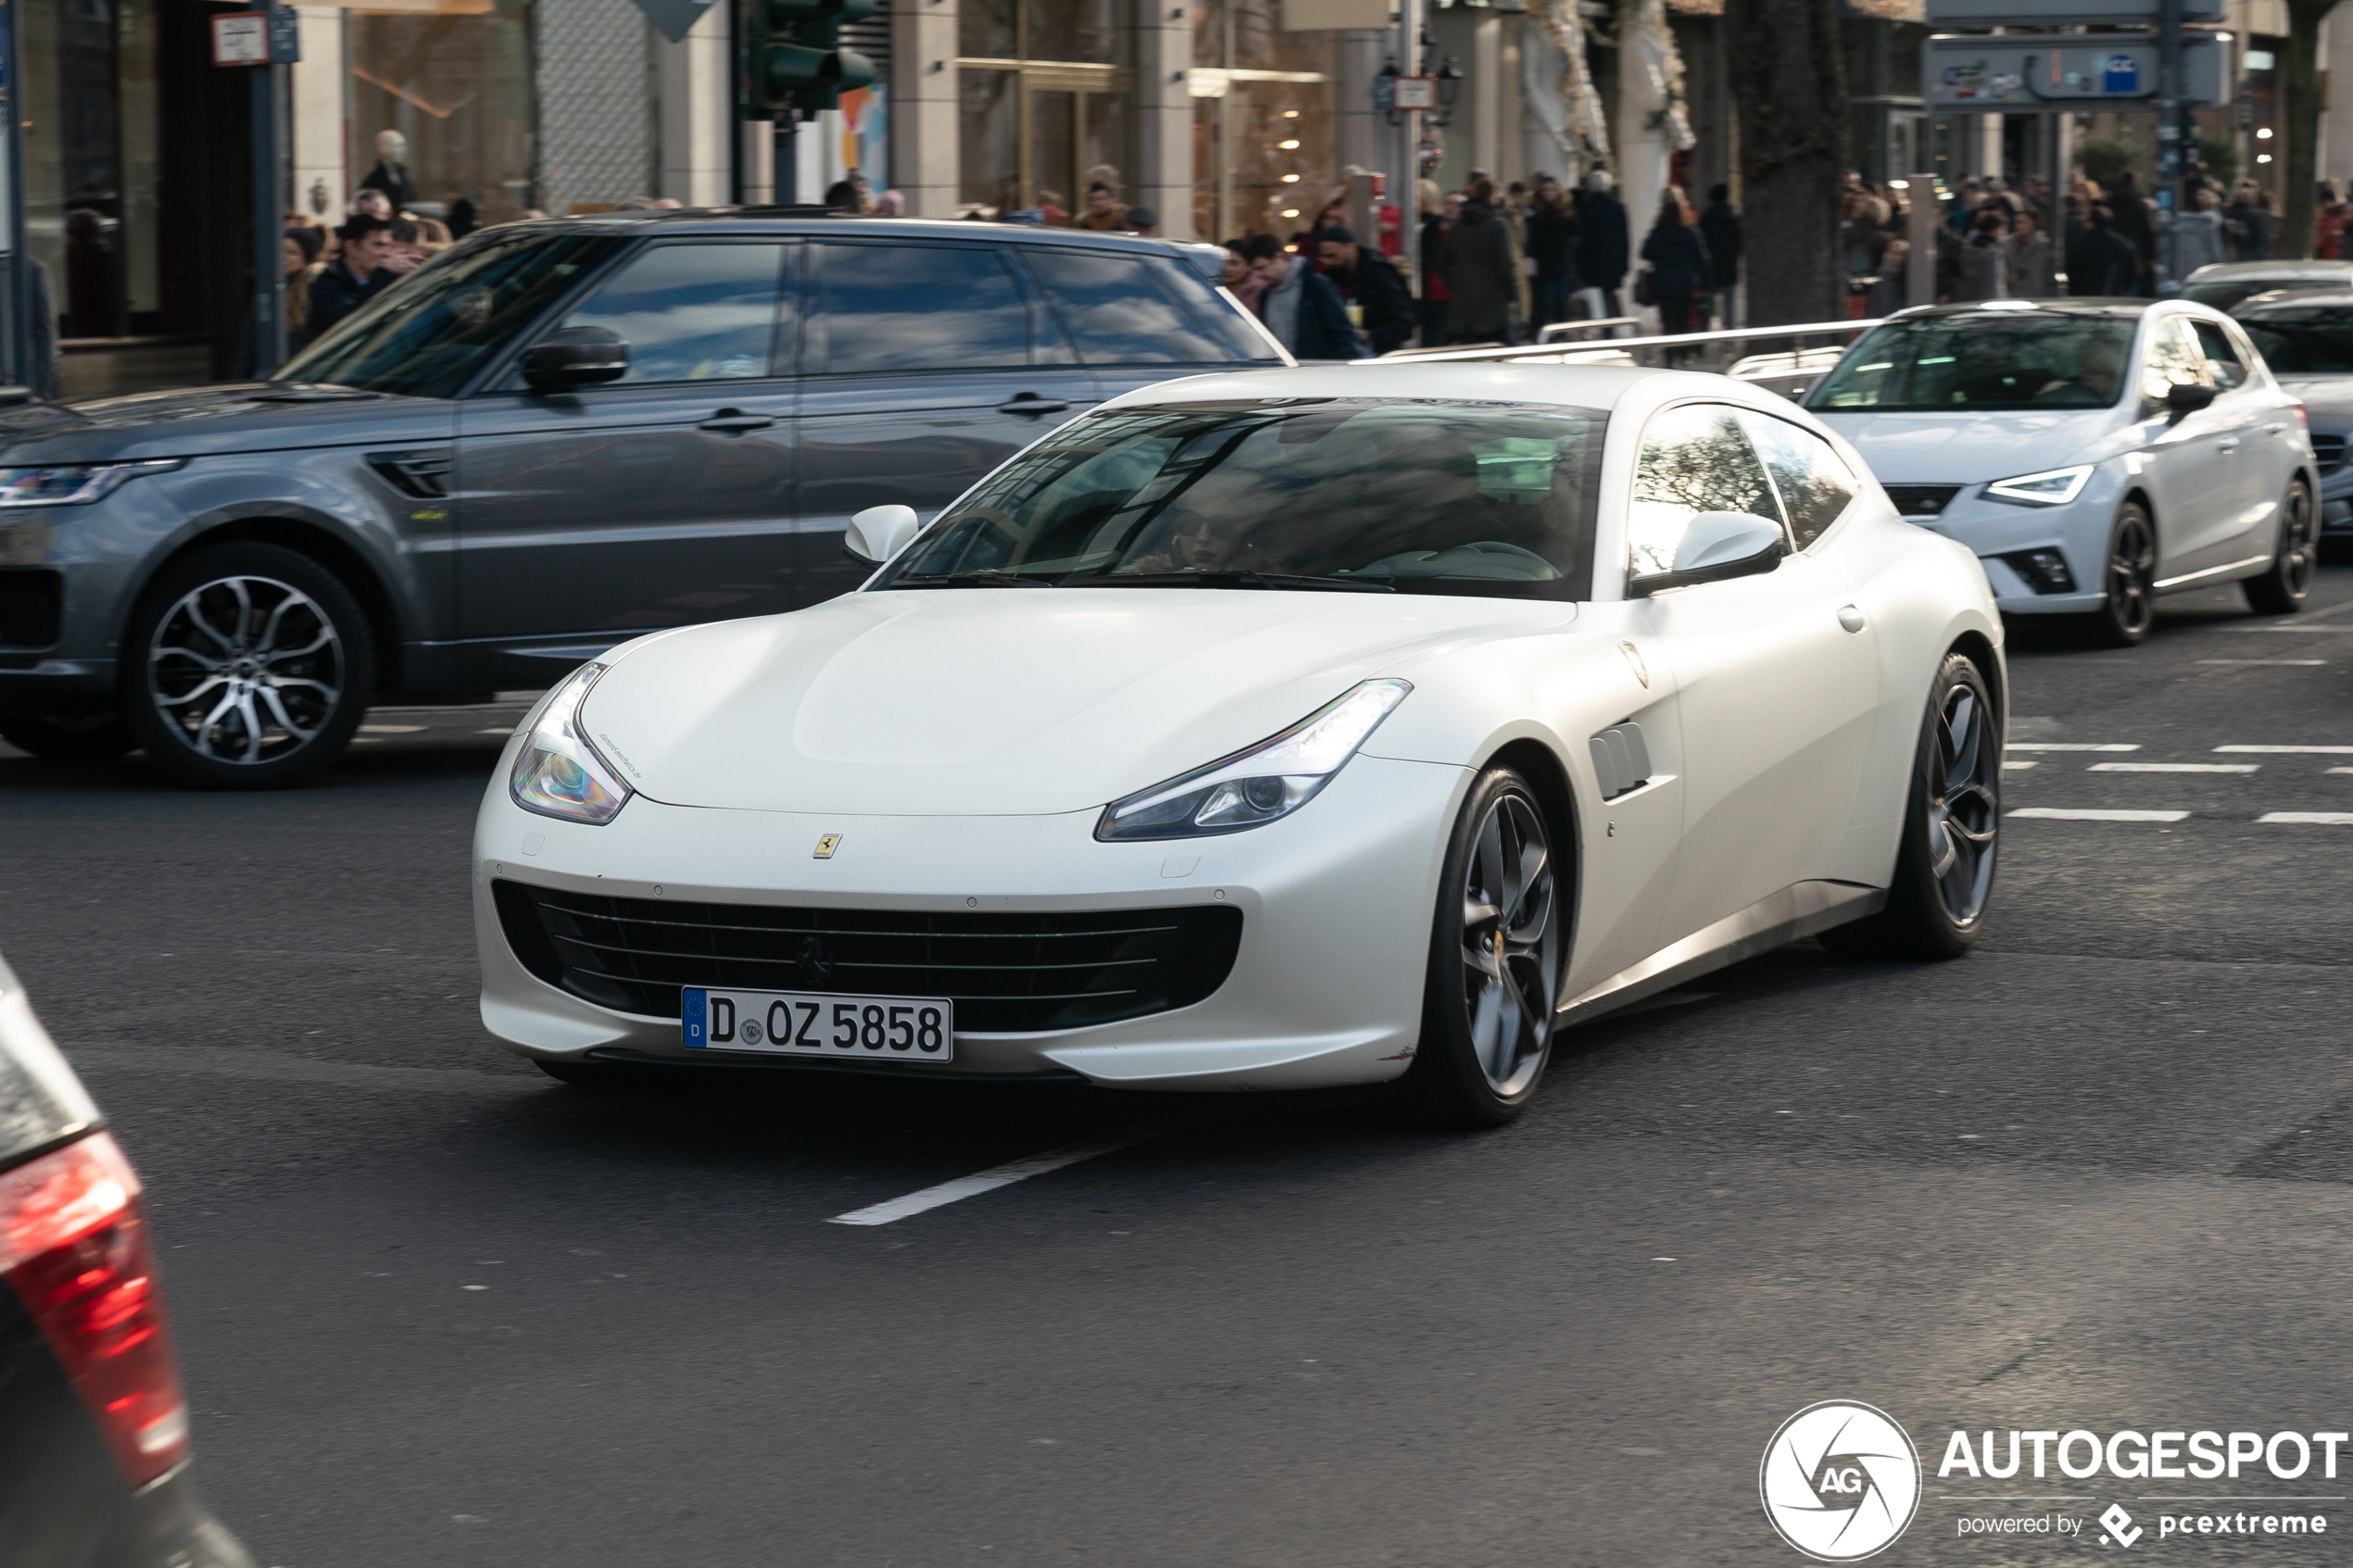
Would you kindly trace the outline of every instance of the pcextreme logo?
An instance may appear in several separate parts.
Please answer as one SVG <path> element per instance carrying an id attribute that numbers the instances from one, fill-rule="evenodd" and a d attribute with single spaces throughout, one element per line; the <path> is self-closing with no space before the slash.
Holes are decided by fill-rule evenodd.
<path id="1" fill-rule="evenodd" d="M 1760 1495 L 1768 1518 L 1784 1540 L 1801 1553 L 1820 1562 L 1852 1562 L 1871 1557 L 1894 1543 L 1912 1522 L 1921 1496 L 1921 1466 L 1910 1438 L 1893 1419 L 1874 1407 L 1851 1401 L 1825 1401 L 1806 1407 L 1784 1422 L 1769 1441 L 1760 1469 Z"/>

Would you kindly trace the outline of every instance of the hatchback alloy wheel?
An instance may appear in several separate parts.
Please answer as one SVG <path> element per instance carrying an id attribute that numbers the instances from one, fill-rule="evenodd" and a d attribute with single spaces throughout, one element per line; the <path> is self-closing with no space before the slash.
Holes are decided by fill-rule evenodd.
<path id="1" fill-rule="evenodd" d="M 2137 506 L 2128 506 L 2120 516 L 2111 540 L 2106 574 L 2106 618 L 2112 640 L 2130 644 L 2142 640 L 2154 624 L 2156 546 L 2153 527 L 2146 514 Z"/>

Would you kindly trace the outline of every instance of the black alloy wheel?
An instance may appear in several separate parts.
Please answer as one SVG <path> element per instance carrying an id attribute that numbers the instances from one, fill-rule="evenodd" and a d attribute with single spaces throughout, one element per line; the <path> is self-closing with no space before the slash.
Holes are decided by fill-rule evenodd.
<path id="1" fill-rule="evenodd" d="M 1451 1126 L 1499 1126 L 1516 1118 L 1531 1101 L 1550 1057 L 1567 921 L 1567 876 L 1541 803 L 1524 777 L 1507 767 L 1487 769 L 1474 785 L 1451 835 L 1435 910 L 1419 1045 L 1397 1091 L 1411 1111 Z"/>
<path id="2" fill-rule="evenodd" d="M 80 715 L 0 714 L 0 741 L 38 758 L 56 761 L 95 762 L 109 760 L 133 749 L 136 744 L 118 716 L 108 713 Z"/>
<path id="3" fill-rule="evenodd" d="M 2245 581 L 2246 595 L 2255 613 L 2265 615 L 2292 614 L 2301 609 L 2316 577 L 2319 556 L 2318 510 L 2307 487 L 2300 478 L 2291 483 L 2282 504 L 2277 545 L 2271 563 L 2261 575 Z"/>
<path id="4" fill-rule="evenodd" d="M 2144 505 L 2130 500 L 2120 508 L 2112 529 L 2103 575 L 2104 604 L 2089 617 L 2096 640 L 2110 646 L 2128 646 L 2143 642 L 2155 622 L 2157 541 L 2154 522 Z"/>
<path id="5" fill-rule="evenodd" d="M 122 711 L 132 734 L 161 770 L 186 784 L 217 788 L 278 788 L 308 779 L 328 766 L 347 747 L 372 696 L 374 663 L 372 636 L 356 598 L 335 575 L 299 552 L 269 544 L 234 544 L 199 551 L 166 568 L 143 598 L 123 642 Z"/>
<path id="6" fill-rule="evenodd" d="M 1932 683 L 1887 903 L 1879 913 L 1821 934 L 1822 945 L 1842 956 L 1938 960 L 1960 957 L 1982 935 L 1995 870 L 2000 818 L 1999 786 L 2003 747 L 2002 723 L 1983 673 L 1968 654 L 1949 654 Z"/>

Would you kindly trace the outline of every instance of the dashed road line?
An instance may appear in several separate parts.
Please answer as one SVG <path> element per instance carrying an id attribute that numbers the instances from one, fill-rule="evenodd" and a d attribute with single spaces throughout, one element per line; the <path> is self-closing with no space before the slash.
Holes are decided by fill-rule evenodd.
<path id="1" fill-rule="evenodd" d="M 2260 814 L 2256 820 L 2259 823 L 2322 825 L 2353 825 L 2353 812 L 2297 811 L 2276 811 Z"/>
<path id="2" fill-rule="evenodd" d="M 831 1218 L 827 1223 L 861 1226 L 881 1225 L 987 1192 L 1093 1158 L 1125 1148 L 1155 1135 L 1151 1130 L 1139 1130 L 1035 1155 Z"/>
<path id="3" fill-rule="evenodd" d="M 2186 810 L 2121 809 L 2048 808 L 2022 808 L 2007 812 L 2008 817 L 2067 821 L 2172 822 L 2184 820 L 2191 814 Z"/>
<path id="4" fill-rule="evenodd" d="M 2353 755 L 2353 746 L 2334 745 L 2272 745 L 2234 744 L 2215 746 L 2213 750 L 2218 753 L 2290 755 Z"/>
<path id="5" fill-rule="evenodd" d="M 2152 762 L 2103 762 L 2089 765 L 2086 771 L 2129 772 L 2250 774 L 2259 770 L 2260 764 L 2167 763 Z"/>
<path id="6" fill-rule="evenodd" d="M 2033 769 L 2041 765 L 2039 761 L 2031 759 L 2021 760 L 2012 760 L 2005 759 L 2002 764 L 2002 771 L 2020 771 Z"/>
<path id="7" fill-rule="evenodd" d="M 2006 751 L 2120 753 L 2137 751 L 2143 748 L 2137 744 L 2046 743 L 2007 743 L 2005 747 Z"/>
<path id="8" fill-rule="evenodd" d="M 2327 665 L 2328 660 L 2314 659 L 2204 659 L 2196 661 L 2201 665 L 2224 666 L 2321 667 Z"/>

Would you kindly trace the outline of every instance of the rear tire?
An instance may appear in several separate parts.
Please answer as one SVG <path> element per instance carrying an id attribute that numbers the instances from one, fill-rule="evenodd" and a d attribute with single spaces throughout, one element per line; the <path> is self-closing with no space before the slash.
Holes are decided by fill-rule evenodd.
<path id="1" fill-rule="evenodd" d="M 2129 500 L 2121 507 L 2112 526 L 2102 574 L 2104 601 L 2086 620 L 2093 638 L 2107 646 L 2133 646 L 2144 640 L 2155 622 L 2156 527 L 2145 506 Z"/>
<path id="2" fill-rule="evenodd" d="M 136 744 L 118 715 L 107 714 L 57 716 L 19 714 L 0 716 L 0 741 L 39 758 L 56 761 L 90 762 L 108 761 L 134 748 Z"/>
<path id="3" fill-rule="evenodd" d="M 160 770 L 182 783 L 208 788 L 274 788 L 304 782 L 332 764 L 346 748 L 371 699 L 375 671 L 372 635 L 356 597 L 335 575 L 296 550 L 270 544 L 240 543 L 202 549 L 167 567 L 145 595 L 127 629 L 121 654 L 121 711 L 130 733 Z"/>
<path id="4" fill-rule="evenodd" d="M 1415 1059 L 1394 1089 L 1411 1115 L 1444 1125 L 1477 1129 L 1516 1120 L 1532 1099 L 1547 1064 L 1555 1029 L 1554 1007 L 1565 944 L 1570 881 L 1540 799 L 1522 775 L 1507 767 L 1487 769 L 1474 785 L 1450 836 L 1433 922 L 1420 1037 Z"/>
<path id="5" fill-rule="evenodd" d="M 2315 578 L 2319 556 L 2318 516 L 2310 493 L 2300 480 L 2292 483 L 2283 503 L 2277 548 L 2271 563 L 2261 575 L 2244 581 L 2245 593 L 2253 610 L 2259 615 L 2284 615 L 2301 610 Z"/>
<path id="6" fill-rule="evenodd" d="M 1903 832 L 1887 904 L 1876 914 L 1821 934 L 1821 944 L 1840 957 L 1940 960 L 1961 957 L 1982 934 L 1994 871 L 2000 815 L 1998 793 L 2002 750 L 2001 722 L 1982 672 L 1969 655 L 1949 654 L 1933 683 L 1909 785 Z"/>

